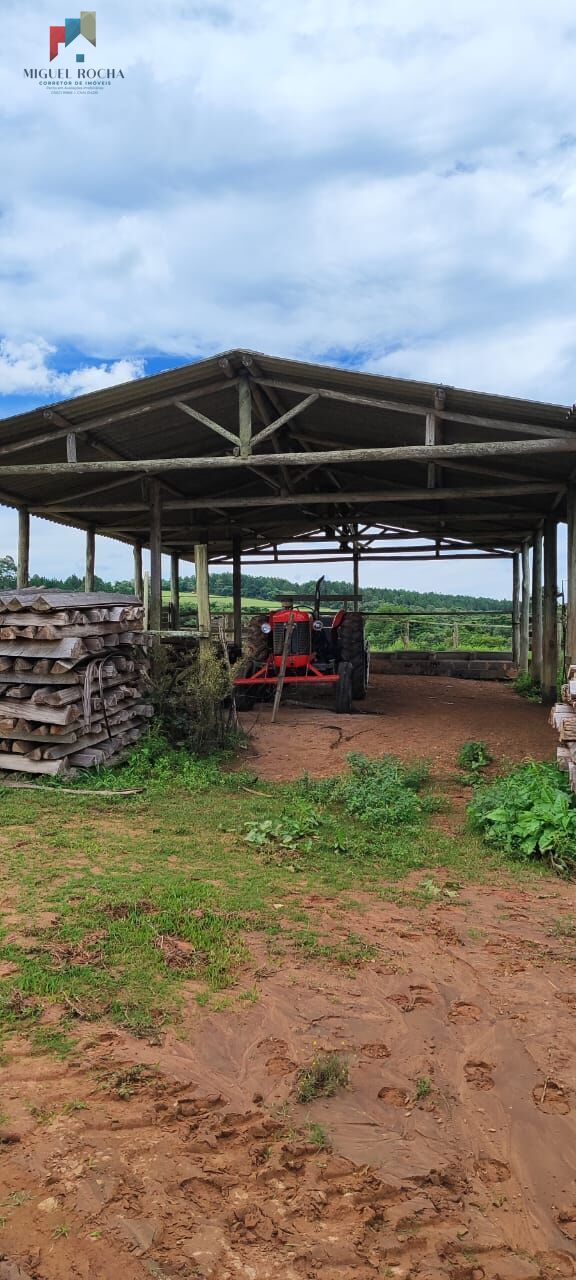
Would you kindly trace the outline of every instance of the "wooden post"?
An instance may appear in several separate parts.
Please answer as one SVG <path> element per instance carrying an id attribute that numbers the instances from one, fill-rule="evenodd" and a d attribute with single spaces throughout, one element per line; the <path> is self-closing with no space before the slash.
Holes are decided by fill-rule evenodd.
<path id="1" fill-rule="evenodd" d="M 543 607 L 543 647 L 542 698 L 544 703 L 552 703 L 556 700 L 557 692 L 558 643 L 557 630 L 557 525 L 554 516 L 549 516 L 544 523 L 544 584 Z"/>
<path id="2" fill-rule="evenodd" d="M 95 531 L 93 527 L 89 527 L 86 532 L 86 552 L 85 575 L 85 592 L 93 592 L 95 583 Z"/>
<path id="3" fill-rule="evenodd" d="M 151 553 L 150 572 L 150 592 L 149 627 L 151 631 L 160 631 L 162 619 L 162 517 L 160 487 L 158 482 L 152 481 L 150 485 L 150 549 Z"/>
<path id="4" fill-rule="evenodd" d="M 241 374 L 238 389 L 239 397 L 239 424 L 240 458 L 248 458 L 252 452 L 252 402 L 250 380 L 249 374 Z"/>
<path id="5" fill-rule="evenodd" d="M 242 643 L 242 599 L 241 576 L 241 558 L 242 548 L 240 538 L 235 537 L 232 544 L 233 562 L 233 641 L 235 646 L 241 647 Z"/>
<path id="6" fill-rule="evenodd" d="M 196 586 L 198 617 L 198 627 L 201 653 L 206 651 L 210 644 L 211 625 L 208 548 L 207 543 L 195 544 L 194 553 L 196 576 Z"/>
<path id="7" fill-rule="evenodd" d="M 530 618 L 530 567 L 529 544 L 527 540 L 523 543 L 521 556 L 522 576 L 521 608 L 520 623 L 519 665 L 522 672 L 527 674 L 529 670 Z"/>
<path id="8" fill-rule="evenodd" d="M 288 655 L 290 651 L 292 635 L 295 623 L 294 615 L 291 611 L 286 627 L 281 663 L 276 688 L 271 719 L 271 723 L 275 723 L 282 695 L 286 674 Z"/>
<path id="9" fill-rule="evenodd" d="M 143 596 L 143 577 L 142 554 L 142 546 L 136 543 L 133 550 L 134 558 L 134 593 L 141 600 Z"/>
<path id="10" fill-rule="evenodd" d="M 172 624 L 174 629 L 178 631 L 180 624 L 180 599 L 179 576 L 179 557 L 177 553 L 171 554 L 171 594 L 172 616 Z"/>
<path id="11" fill-rule="evenodd" d="M 355 550 L 353 556 L 353 607 L 356 613 L 359 609 L 359 569 L 360 555 L 357 549 Z"/>
<path id="12" fill-rule="evenodd" d="M 143 627 L 144 631 L 148 631 L 150 628 L 150 575 L 148 571 L 145 571 L 143 579 L 143 594 L 144 614 Z"/>
<path id="13" fill-rule="evenodd" d="M 568 528 L 567 551 L 567 614 L 566 655 L 568 664 L 576 663 L 576 482 L 572 480 L 568 487 L 567 498 L 567 518 Z"/>
<path id="14" fill-rule="evenodd" d="M 25 508 L 20 508 L 18 512 L 18 552 L 17 575 L 17 584 L 18 588 L 24 588 L 28 586 L 29 580 L 29 559 L 30 537 L 30 518 L 29 511 Z"/>
<path id="15" fill-rule="evenodd" d="M 542 565 L 543 543 L 542 531 L 538 531 L 534 536 L 532 558 L 532 643 L 531 648 L 532 654 L 531 671 L 532 679 L 540 685 L 542 680 L 542 611 L 543 607 L 542 592 Z"/>
<path id="16" fill-rule="evenodd" d="M 512 662 L 518 666 L 520 654 L 520 554 L 516 552 L 513 558 L 513 588 L 512 611 Z"/>

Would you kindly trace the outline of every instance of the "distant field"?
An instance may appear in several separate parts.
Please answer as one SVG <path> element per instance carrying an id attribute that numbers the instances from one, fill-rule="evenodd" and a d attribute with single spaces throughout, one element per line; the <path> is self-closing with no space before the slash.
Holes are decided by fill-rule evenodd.
<path id="1" fill-rule="evenodd" d="M 280 602 L 267 600 L 251 597 L 242 597 L 242 608 L 246 610 L 260 610 L 265 613 L 271 609 L 279 606 Z M 211 605 L 216 609 L 224 612 L 228 611 L 232 612 L 233 602 L 231 597 L 211 594 L 210 599 Z M 180 608 L 196 608 L 197 602 L 196 594 L 192 592 L 181 592 L 180 597 Z M 164 603 L 168 604 L 170 600 L 170 593 L 166 591 L 162 594 Z"/>

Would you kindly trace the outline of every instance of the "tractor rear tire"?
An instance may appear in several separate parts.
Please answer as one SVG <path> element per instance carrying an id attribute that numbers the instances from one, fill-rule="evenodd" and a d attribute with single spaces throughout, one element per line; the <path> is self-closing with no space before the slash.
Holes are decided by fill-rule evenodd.
<path id="1" fill-rule="evenodd" d="M 368 678 L 368 670 L 367 651 L 364 634 L 364 622 L 361 613 L 347 612 L 344 617 L 339 629 L 339 644 L 341 661 L 350 663 L 352 667 L 352 695 L 355 700 L 361 700 L 366 697 Z"/>
<path id="2" fill-rule="evenodd" d="M 340 662 L 338 669 L 339 680 L 336 686 L 336 712 L 339 714 L 350 714 L 352 711 L 352 683 L 353 671 L 351 662 Z"/>

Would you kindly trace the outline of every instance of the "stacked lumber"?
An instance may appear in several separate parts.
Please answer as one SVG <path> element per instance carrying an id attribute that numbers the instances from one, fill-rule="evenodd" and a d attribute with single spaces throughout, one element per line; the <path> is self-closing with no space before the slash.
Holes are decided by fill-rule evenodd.
<path id="1" fill-rule="evenodd" d="M 576 793 L 576 664 L 569 668 L 567 683 L 562 686 L 561 693 L 562 701 L 555 704 L 550 712 L 550 722 L 559 734 L 560 743 L 557 749 L 557 762 L 559 767 L 570 774 L 571 789 Z"/>
<path id="2" fill-rule="evenodd" d="M 104 593 L 69 593 L 57 590 L 28 588 L 0 592 L 0 769 L 54 775 L 117 760 L 143 733 L 153 713 L 147 696 L 148 682 L 147 634 L 143 630 L 144 607 L 136 597 Z"/>

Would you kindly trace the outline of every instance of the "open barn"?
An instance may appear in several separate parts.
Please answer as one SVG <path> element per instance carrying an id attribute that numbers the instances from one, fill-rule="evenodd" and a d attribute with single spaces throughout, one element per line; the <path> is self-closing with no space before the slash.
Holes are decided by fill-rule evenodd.
<path id="1" fill-rule="evenodd" d="M 234 578 L 234 640 L 241 645 L 241 566 L 292 563 L 351 564 L 356 602 L 360 570 L 377 561 L 510 560 L 513 606 L 512 663 L 541 683 L 545 702 L 555 700 L 558 662 L 556 613 L 558 596 L 557 525 L 568 523 L 568 572 L 567 659 L 576 657 L 576 489 L 572 476 L 576 439 L 576 419 L 571 408 L 297 362 L 238 349 L 163 373 L 5 420 L 0 435 L 0 499 L 19 510 L 18 585 L 28 584 L 30 514 L 86 529 L 86 591 L 94 587 L 96 533 L 133 544 L 135 595 L 143 594 L 142 548 L 151 548 L 149 629 L 158 633 L 162 626 L 161 555 L 171 556 L 172 625 L 179 626 L 179 563 L 194 560 L 197 578 L 199 631 L 202 639 L 210 634 L 209 567 L 232 563 Z"/>

